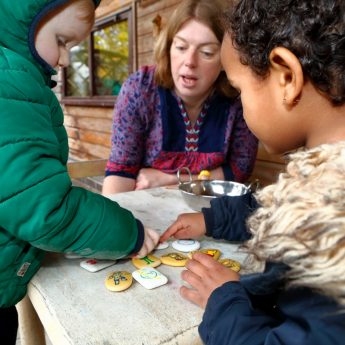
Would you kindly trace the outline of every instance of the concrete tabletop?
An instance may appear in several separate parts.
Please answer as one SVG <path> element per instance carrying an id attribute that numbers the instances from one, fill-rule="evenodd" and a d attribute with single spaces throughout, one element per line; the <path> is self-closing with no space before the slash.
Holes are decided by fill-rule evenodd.
<path id="1" fill-rule="evenodd" d="M 79 266 L 81 259 L 66 259 L 62 254 L 50 254 L 29 285 L 29 297 L 52 343 L 58 345 L 80 345 L 196 345 L 202 343 L 198 335 L 198 326 L 202 320 L 203 310 L 182 298 L 179 293 L 179 288 L 183 282 L 180 277 L 183 268 L 161 265 L 156 269 L 167 276 L 169 281 L 166 285 L 150 290 L 146 289 L 134 280 L 130 289 L 120 292 L 111 292 L 105 288 L 104 281 L 109 272 L 120 270 L 132 272 L 136 269 L 129 259 L 120 260 L 114 265 L 95 273 L 90 273 Z M 144 225 L 163 232 L 176 218 L 182 212 L 194 212 L 185 204 L 179 191 L 167 188 L 156 188 L 145 190 L 118 194 L 110 196 L 111 199 L 117 201 L 121 206 L 131 210 L 136 217 L 142 221 Z M 222 256 L 243 262 L 244 254 L 237 251 L 238 245 L 223 241 L 218 241 L 204 237 L 201 241 L 201 248 L 220 249 Z M 170 246 L 168 249 L 154 251 L 153 254 L 159 257 L 163 254 L 177 251 Z"/>

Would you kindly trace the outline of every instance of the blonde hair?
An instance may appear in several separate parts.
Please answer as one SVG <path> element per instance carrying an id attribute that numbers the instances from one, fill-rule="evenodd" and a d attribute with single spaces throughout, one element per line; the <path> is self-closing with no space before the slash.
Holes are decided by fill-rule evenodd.
<path id="1" fill-rule="evenodd" d="M 91 25 L 93 25 L 95 20 L 95 6 L 93 2 L 94 1 L 88 0 L 89 1 L 81 0 L 73 0 L 73 1 L 78 3 L 78 8 L 80 11 L 80 13 L 78 13 L 78 18 L 79 18 L 87 23 L 88 23 Z"/>
<path id="2" fill-rule="evenodd" d="M 304 286 L 318 291 L 337 300 L 340 304 L 345 305 L 345 141 L 334 144 L 327 144 L 308 150 L 301 150 L 289 156 L 291 160 L 287 167 L 286 172 L 280 175 L 277 183 L 267 187 L 257 193 L 256 197 L 261 207 L 249 219 L 248 224 L 253 236 L 251 240 L 246 243 L 245 248 L 252 254 L 247 261 L 247 265 L 254 265 L 263 267 L 266 261 L 279 262 L 285 263 L 291 268 L 286 277 L 289 286 Z"/>
<path id="3" fill-rule="evenodd" d="M 171 74 L 170 49 L 174 36 L 187 21 L 194 19 L 202 23 L 211 29 L 220 43 L 222 42 L 224 31 L 220 18 L 221 13 L 224 8 L 224 1 L 218 0 L 208 1 L 210 0 L 183 0 L 175 10 L 169 19 L 167 23 L 161 32 L 157 40 L 154 51 L 154 55 L 156 64 L 155 76 L 155 80 L 158 85 L 169 89 L 173 89 L 174 85 L 173 79 Z M 224 95 L 229 97 L 233 97 L 237 95 L 236 91 L 232 87 L 228 82 L 225 72 L 223 70 L 216 81 L 215 86 L 218 91 Z"/>
<path id="4" fill-rule="evenodd" d="M 48 21 L 73 4 L 76 4 L 78 12 L 77 15 L 78 18 L 90 25 L 90 31 L 95 21 L 95 6 L 92 0 L 71 0 L 59 6 L 48 13 L 40 22 L 36 31 L 37 32 L 42 25 Z"/>

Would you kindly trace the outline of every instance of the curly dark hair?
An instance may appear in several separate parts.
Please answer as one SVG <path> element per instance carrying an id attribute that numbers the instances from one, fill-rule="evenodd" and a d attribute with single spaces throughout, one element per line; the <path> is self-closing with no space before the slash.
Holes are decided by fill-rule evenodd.
<path id="1" fill-rule="evenodd" d="M 256 74 L 264 78 L 268 75 L 270 66 L 269 55 L 273 48 L 280 46 L 289 49 L 300 61 L 305 77 L 335 105 L 342 105 L 345 101 L 345 0 L 240 0 L 229 6 L 224 16 L 223 20 L 225 31 L 229 33 L 233 41 L 234 46 L 238 49 L 242 63 L 249 66 Z"/>

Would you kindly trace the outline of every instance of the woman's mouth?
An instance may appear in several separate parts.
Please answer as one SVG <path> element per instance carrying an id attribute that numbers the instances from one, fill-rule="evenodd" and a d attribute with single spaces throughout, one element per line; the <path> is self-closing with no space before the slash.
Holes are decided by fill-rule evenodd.
<path id="1" fill-rule="evenodd" d="M 185 87 L 190 87 L 195 86 L 196 82 L 197 82 L 197 78 L 192 76 L 182 75 L 181 76 L 182 82 Z"/>

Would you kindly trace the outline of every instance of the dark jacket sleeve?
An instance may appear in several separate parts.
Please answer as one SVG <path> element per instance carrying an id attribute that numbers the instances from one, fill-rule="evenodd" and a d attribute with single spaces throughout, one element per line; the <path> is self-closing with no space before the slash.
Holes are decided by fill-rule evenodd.
<path id="1" fill-rule="evenodd" d="M 199 333 L 205 345 L 343 345 L 345 337 L 345 315 L 344 310 L 340 311 L 336 303 L 323 296 L 318 295 L 309 290 L 296 290 L 288 292 L 283 292 L 284 296 L 276 306 L 277 312 L 275 316 L 265 312 L 261 309 L 255 309 L 252 304 L 252 300 L 243 286 L 240 282 L 228 282 L 213 292 L 208 301 L 202 322 L 199 327 Z"/>
<path id="2" fill-rule="evenodd" d="M 228 282 L 213 292 L 209 299 L 203 318 L 203 320 L 199 327 L 199 333 L 205 345 L 260 345 L 266 345 L 265 340 L 267 334 L 271 328 L 277 326 L 278 322 L 270 316 L 255 311 L 252 306 L 250 299 L 240 282 Z"/>
<path id="3" fill-rule="evenodd" d="M 206 235 L 218 239 L 225 239 L 231 241 L 244 241 L 250 238 L 250 234 L 246 225 L 246 221 L 248 217 L 254 210 L 258 208 L 258 204 L 252 193 L 248 193 L 243 195 L 231 197 L 227 196 L 215 199 L 211 201 L 211 207 L 201 209 L 204 215 L 206 226 Z"/>

